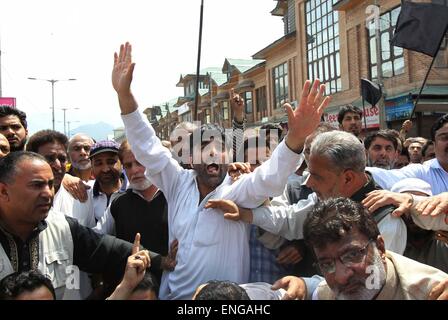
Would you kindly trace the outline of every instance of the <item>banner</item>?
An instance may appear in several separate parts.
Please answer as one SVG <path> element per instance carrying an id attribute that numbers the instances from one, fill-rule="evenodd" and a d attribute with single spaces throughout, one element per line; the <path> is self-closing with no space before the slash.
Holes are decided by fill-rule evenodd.
<path id="1" fill-rule="evenodd" d="M 15 108 L 16 106 L 16 98 L 8 97 L 0 97 L 0 106 L 9 106 Z"/>
<path id="2" fill-rule="evenodd" d="M 364 116 L 366 117 L 367 127 L 369 129 L 375 128 L 379 128 L 380 127 L 379 116 L 379 108 L 376 106 L 371 106 L 369 105 L 365 107 L 365 112 Z M 324 116 L 324 120 L 336 128 L 339 128 L 339 124 L 337 119 L 339 110 L 335 110 L 337 111 L 325 113 Z M 362 127 L 365 128 L 364 118 L 363 120 L 362 118 Z M 362 106 L 361 109 L 362 111 Z"/>

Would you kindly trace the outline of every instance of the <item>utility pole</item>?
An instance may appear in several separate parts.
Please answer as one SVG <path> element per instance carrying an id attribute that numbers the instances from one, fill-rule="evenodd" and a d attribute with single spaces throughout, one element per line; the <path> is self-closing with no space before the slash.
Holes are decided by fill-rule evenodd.
<path id="1" fill-rule="evenodd" d="M 379 8 L 379 12 L 378 21 L 375 21 L 375 33 L 376 47 L 377 69 L 377 81 L 382 90 L 383 94 L 378 104 L 379 114 L 379 119 L 380 129 L 386 129 L 387 127 L 386 119 L 386 115 L 384 99 L 384 93 L 385 93 L 383 80 L 382 65 L 382 56 L 381 39 L 380 26 L 381 14 L 379 2 L 378 0 L 375 0 L 375 5 Z M 366 130 L 367 133 L 367 127 Z"/>

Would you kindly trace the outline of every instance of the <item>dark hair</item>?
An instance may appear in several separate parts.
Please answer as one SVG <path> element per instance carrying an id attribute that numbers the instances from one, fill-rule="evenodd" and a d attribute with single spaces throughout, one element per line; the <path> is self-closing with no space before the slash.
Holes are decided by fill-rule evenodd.
<path id="1" fill-rule="evenodd" d="M 20 162 L 28 159 L 32 160 L 34 159 L 38 159 L 46 163 L 47 163 L 46 159 L 42 156 L 34 152 L 20 151 L 10 153 L 6 156 L 0 160 L 0 182 L 5 183 L 10 183 L 14 181 L 14 177 L 17 173 L 17 167 Z"/>
<path id="2" fill-rule="evenodd" d="M 30 137 L 28 142 L 26 146 L 26 151 L 29 151 L 38 153 L 39 148 L 43 145 L 49 143 L 53 143 L 57 142 L 63 145 L 67 151 L 68 143 L 68 138 L 63 134 L 57 131 L 46 129 L 48 130 L 42 130 L 37 132 Z"/>
<path id="3" fill-rule="evenodd" d="M 433 125 L 431 129 L 431 140 L 435 141 L 435 137 L 436 131 L 443 127 L 445 123 L 448 123 L 448 114 L 445 114 L 437 119 L 435 123 Z"/>
<path id="4" fill-rule="evenodd" d="M 361 109 L 357 107 L 350 104 L 344 106 L 339 110 L 338 115 L 338 120 L 339 124 L 342 124 L 342 122 L 346 113 L 353 113 L 358 114 L 362 119 L 362 113 Z"/>
<path id="5" fill-rule="evenodd" d="M 12 115 L 12 116 L 16 116 L 20 121 L 22 125 L 26 130 L 27 128 L 27 126 L 26 113 L 18 109 L 8 106 L 0 106 L 0 118 L 1 118 Z"/>
<path id="6" fill-rule="evenodd" d="M 205 142 L 203 138 L 205 134 L 212 136 L 215 138 L 221 138 L 223 143 L 227 142 L 226 141 L 226 138 L 224 129 L 220 126 L 216 124 L 204 124 L 197 128 L 195 129 L 191 135 L 190 133 L 190 152 L 191 156 L 193 154 L 194 144 L 195 143 L 194 139 L 198 137 L 200 138 L 200 143 Z M 215 135 L 218 134 L 218 136 Z"/>
<path id="7" fill-rule="evenodd" d="M 376 240 L 380 233 L 377 225 L 373 218 L 361 204 L 346 198 L 333 198 L 318 203 L 315 207 L 312 212 L 306 219 L 304 223 L 304 239 L 311 247 L 322 248 L 330 243 L 339 241 L 354 228 L 356 228 L 369 239 Z"/>
<path id="8" fill-rule="evenodd" d="M 236 283 L 229 281 L 211 280 L 204 286 L 196 296 L 194 300 L 250 300 L 250 299 L 246 291 Z"/>
<path id="9" fill-rule="evenodd" d="M 423 157 L 426 157 L 426 152 L 428 148 L 432 145 L 434 145 L 434 141 L 430 140 L 428 140 L 424 145 L 422 149 L 422 153 Z"/>
<path id="10" fill-rule="evenodd" d="M 409 161 L 410 161 L 410 157 L 409 152 L 407 148 L 402 148 L 402 150 L 400 154 L 402 156 L 406 156 Z"/>
<path id="11" fill-rule="evenodd" d="M 266 140 L 269 136 L 270 138 L 271 130 L 275 130 L 278 138 L 278 142 L 280 142 L 282 137 L 283 131 L 283 129 L 281 125 L 272 123 L 267 123 L 263 125 L 262 125 L 259 130 L 266 130 L 265 135 L 266 133 Z"/>
<path id="12" fill-rule="evenodd" d="M 256 136 L 252 136 L 244 140 L 243 148 L 241 149 L 240 147 L 240 153 L 238 158 L 236 158 L 240 161 L 249 162 L 247 158 L 246 160 L 245 153 L 248 151 L 249 147 L 254 147 L 259 148 L 263 146 L 259 144 L 263 141 L 260 137 Z M 270 151 L 270 148 L 269 141 L 265 141 L 265 143 L 264 147 L 268 148 Z"/>
<path id="13" fill-rule="evenodd" d="M 159 292 L 159 285 L 156 279 L 152 273 L 147 270 L 143 278 L 138 285 L 134 288 L 133 292 L 140 291 L 140 290 L 145 291 L 154 291 L 158 297 Z"/>
<path id="14" fill-rule="evenodd" d="M 381 130 L 370 134 L 365 138 L 364 143 L 365 148 L 367 151 L 370 147 L 373 141 L 377 138 L 381 138 L 386 140 L 392 142 L 393 145 L 395 150 L 399 149 L 398 148 L 398 141 L 396 136 L 390 132 L 385 130 Z"/>
<path id="15" fill-rule="evenodd" d="M 14 300 L 21 294 L 25 292 L 31 292 L 44 286 L 50 291 L 54 299 L 56 299 L 55 291 L 51 282 L 48 278 L 43 275 L 40 271 L 36 270 L 29 270 L 31 271 L 20 272 L 22 273 L 16 272 L 7 276 L 0 281 L 0 300 Z"/>
<path id="16" fill-rule="evenodd" d="M 131 151 L 132 153 L 131 147 L 127 139 L 123 140 L 119 147 L 118 156 L 121 163 L 123 163 L 123 156 L 126 151 Z"/>

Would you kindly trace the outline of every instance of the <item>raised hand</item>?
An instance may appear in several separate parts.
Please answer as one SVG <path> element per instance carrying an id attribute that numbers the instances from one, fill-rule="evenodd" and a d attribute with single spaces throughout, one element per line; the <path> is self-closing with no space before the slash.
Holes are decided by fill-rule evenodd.
<path id="1" fill-rule="evenodd" d="M 235 120 L 240 123 L 243 122 L 244 116 L 244 101 L 239 95 L 235 93 L 233 88 L 231 88 L 229 94 L 230 104 Z"/>
<path id="2" fill-rule="evenodd" d="M 271 290 L 277 290 L 281 288 L 285 289 L 287 293 L 283 296 L 282 300 L 304 300 L 306 297 L 306 289 L 307 291 L 306 285 L 303 279 L 293 276 L 287 276 L 278 280 L 272 285 Z"/>
<path id="3" fill-rule="evenodd" d="M 331 100 L 331 96 L 325 96 L 325 85 L 321 85 L 319 79 L 316 79 L 312 86 L 310 80 L 306 81 L 303 88 L 298 107 L 294 111 L 289 103 L 285 104 L 285 108 L 288 116 L 288 134 L 286 138 L 286 143 L 290 149 L 299 152 L 303 147 L 304 142 L 307 136 L 314 132 L 320 121 L 324 111 L 328 106 Z"/>

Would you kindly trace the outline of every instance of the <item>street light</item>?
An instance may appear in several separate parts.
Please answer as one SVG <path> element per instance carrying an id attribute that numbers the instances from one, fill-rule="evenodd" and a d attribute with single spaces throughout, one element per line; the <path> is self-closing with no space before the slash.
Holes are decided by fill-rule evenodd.
<path id="1" fill-rule="evenodd" d="M 66 111 L 69 110 L 79 110 L 79 108 L 77 107 L 73 108 L 61 108 L 62 111 L 63 109 L 63 114 L 64 114 L 63 118 L 64 120 L 63 119 L 64 127 L 64 134 L 67 135 L 66 126 Z"/>
<path id="2" fill-rule="evenodd" d="M 73 81 L 78 80 L 73 78 L 67 79 L 43 79 L 31 77 L 28 77 L 29 80 L 38 80 L 50 82 L 52 86 L 52 129 L 55 130 L 55 117 L 54 98 L 54 86 L 56 82 L 63 81 Z"/>
<path id="3" fill-rule="evenodd" d="M 77 123 L 81 121 L 67 121 L 68 128 L 67 137 L 70 138 L 70 130 L 71 132 L 70 128 L 70 124 L 73 123 Z"/>

